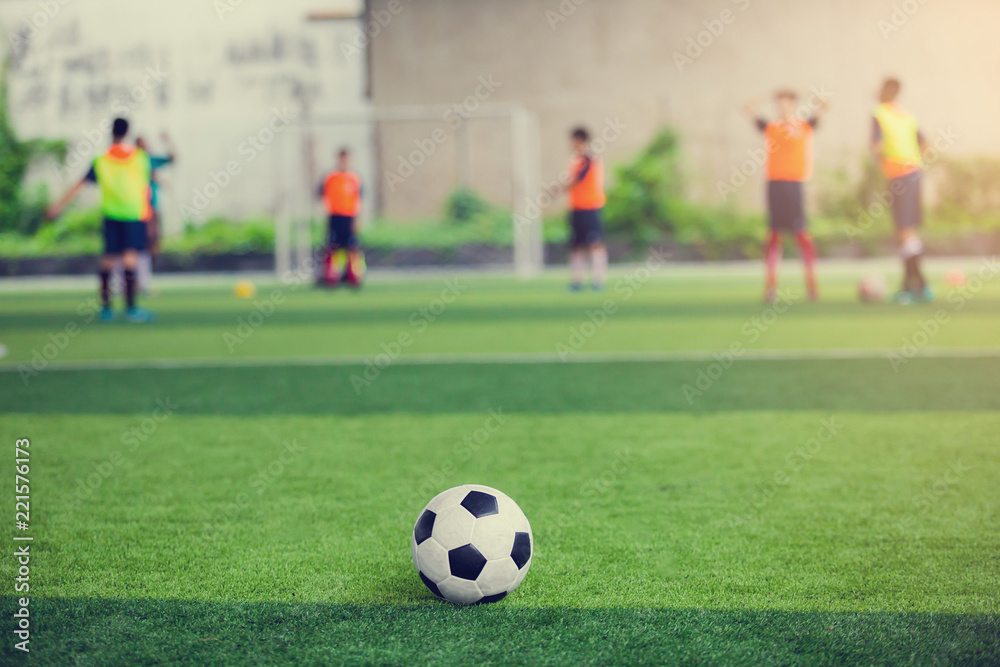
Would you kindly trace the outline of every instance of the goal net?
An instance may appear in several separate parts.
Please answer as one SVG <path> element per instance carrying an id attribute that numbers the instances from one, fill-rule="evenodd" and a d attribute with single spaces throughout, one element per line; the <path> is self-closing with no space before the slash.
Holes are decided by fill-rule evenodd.
<path id="1" fill-rule="evenodd" d="M 517 105 L 481 104 L 473 112 L 462 106 L 414 106 L 370 109 L 353 113 L 301 114 L 292 129 L 283 135 L 275 163 L 276 241 L 276 266 L 279 277 L 291 271 L 308 271 L 314 254 L 313 222 L 324 216 L 316 196 L 322 176 L 334 167 L 340 147 L 351 149 L 353 169 L 361 175 L 364 186 L 363 210 L 360 222 L 362 232 L 384 224 L 404 232 L 407 224 L 417 231 L 438 220 L 443 226 L 448 199 L 460 189 L 473 193 L 491 204 L 493 215 L 505 214 L 513 232 L 502 242 L 485 237 L 478 243 L 473 230 L 466 230 L 448 253 L 409 253 L 427 262 L 435 257 L 460 256 L 462 264 L 508 264 L 516 275 L 528 279 L 543 270 L 544 252 L 541 218 L 541 154 L 537 116 Z M 420 251 L 421 239 L 402 233 Z M 452 265 L 442 259 L 441 267 Z"/>

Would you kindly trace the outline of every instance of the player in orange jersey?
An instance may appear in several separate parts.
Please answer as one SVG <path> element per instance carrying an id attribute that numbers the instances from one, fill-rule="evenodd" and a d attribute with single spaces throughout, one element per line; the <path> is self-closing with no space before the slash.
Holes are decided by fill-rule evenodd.
<path id="1" fill-rule="evenodd" d="M 604 239 L 602 212 L 606 202 L 603 165 L 599 157 L 593 155 L 590 150 L 590 136 L 588 131 L 583 127 L 573 130 L 571 137 L 572 147 L 574 154 L 569 171 L 570 180 L 566 186 L 570 201 L 570 241 L 571 291 L 582 291 L 586 273 L 588 253 L 591 263 L 591 280 L 594 291 L 602 291 L 605 287 L 608 262 L 608 255 Z"/>
<path id="2" fill-rule="evenodd" d="M 813 139 L 820 115 L 827 107 L 825 100 L 808 118 L 803 118 L 798 106 L 798 95 L 792 90 L 781 90 L 775 96 L 779 118 L 774 121 L 768 121 L 758 114 L 758 103 L 752 102 L 746 105 L 745 112 L 756 124 L 758 129 L 766 137 L 768 193 L 769 231 L 765 247 L 766 267 L 766 301 L 771 302 L 777 299 L 778 269 L 782 255 L 783 234 L 795 234 L 805 267 L 808 296 L 813 302 L 819 299 L 816 265 L 817 253 L 805 213 L 804 183 L 810 179 L 813 166 Z"/>
<path id="3" fill-rule="evenodd" d="M 363 191 L 360 177 L 350 170 L 350 151 L 345 148 L 338 152 L 338 167 L 325 177 L 318 190 L 318 196 L 324 202 L 329 218 L 329 234 L 320 285 L 334 287 L 345 281 L 352 287 L 359 287 L 365 272 L 365 261 L 359 245 L 357 233 L 357 218 L 360 213 Z"/>

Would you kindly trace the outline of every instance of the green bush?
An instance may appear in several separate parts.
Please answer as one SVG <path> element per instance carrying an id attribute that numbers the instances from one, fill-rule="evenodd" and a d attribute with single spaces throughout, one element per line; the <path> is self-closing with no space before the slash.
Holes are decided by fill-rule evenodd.
<path id="1" fill-rule="evenodd" d="M 953 222 L 957 225 L 968 225 L 971 221 L 975 226 L 993 229 L 997 228 L 1000 217 L 1000 190 L 997 186 L 1000 181 L 1000 159 L 989 157 L 977 157 L 965 159 L 945 159 L 934 164 L 931 169 L 937 196 L 937 204 L 934 211 L 935 217 Z"/>
<path id="2" fill-rule="evenodd" d="M 617 169 L 616 185 L 610 190 L 606 212 L 609 235 L 641 245 L 650 245 L 665 241 L 695 247 L 706 258 L 720 257 L 735 247 L 752 256 L 757 255 L 762 223 L 760 215 L 746 215 L 732 208 L 707 205 L 692 201 L 686 197 L 680 146 L 676 133 L 669 128 L 660 131 L 646 149 L 631 163 Z"/>
<path id="3" fill-rule="evenodd" d="M 496 208 L 484 198 L 477 193 L 465 187 L 459 187 L 451 193 L 446 203 L 445 214 L 446 220 L 458 224 L 465 224 L 484 216 L 488 216 L 494 213 Z"/>
<path id="4" fill-rule="evenodd" d="M 877 196 L 886 191 L 888 185 L 877 162 L 869 156 L 862 161 L 859 172 L 859 176 L 853 179 L 846 169 L 838 169 L 818 179 L 816 184 L 817 200 L 817 214 L 821 217 L 856 222 L 862 212 L 868 211 L 871 205 L 877 201 Z"/>
<path id="5" fill-rule="evenodd" d="M 56 246 L 80 238 L 88 238 L 94 240 L 101 240 L 103 224 L 100 208 L 91 209 L 71 209 L 54 221 L 43 225 L 34 236 L 35 240 L 43 245 Z"/>
<path id="6" fill-rule="evenodd" d="M 651 143 L 632 163 L 619 168 L 616 173 L 616 184 L 609 194 L 605 213 L 609 232 L 615 235 L 638 240 L 647 239 L 675 231 L 673 214 L 683 192 L 683 183 L 681 175 L 679 145 L 676 134 L 672 130 L 666 129 L 657 134 Z"/>
<path id="7" fill-rule="evenodd" d="M 219 218 L 213 218 L 200 225 L 187 223 L 182 237 L 164 237 L 162 251 L 181 254 L 213 254 L 232 253 L 241 254 L 274 252 L 275 243 L 275 224 L 273 220 L 261 219 L 234 222 Z"/>
<path id="8" fill-rule="evenodd" d="M 6 54 L 0 64 L 0 232 L 16 231 L 25 234 L 32 234 L 38 229 L 44 219 L 44 213 L 48 200 L 47 191 L 43 186 L 32 193 L 25 193 L 23 182 L 33 160 L 48 155 L 63 161 L 67 151 L 67 143 L 62 140 L 50 140 L 38 139 L 23 141 L 18 138 L 11 122 L 8 100 L 8 80 L 9 62 Z"/>

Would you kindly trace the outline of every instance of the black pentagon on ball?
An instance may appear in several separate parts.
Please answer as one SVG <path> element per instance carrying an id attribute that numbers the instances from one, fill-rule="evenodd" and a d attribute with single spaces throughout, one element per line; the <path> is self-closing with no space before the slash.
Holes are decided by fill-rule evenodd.
<path id="1" fill-rule="evenodd" d="M 523 532 L 516 533 L 511 555 L 511 557 L 520 571 L 529 560 L 531 556 L 531 545 L 530 534 Z"/>
<path id="2" fill-rule="evenodd" d="M 498 594 L 484 597 L 478 602 L 475 604 L 488 604 L 498 602 L 503 599 L 508 595 L 508 592 L 505 592 Z"/>
<path id="3" fill-rule="evenodd" d="M 471 544 L 450 551 L 448 555 L 451 574 L 459 578 L 474 581 L 477 579 L 487 563 L 487 559 Z"/>
<path id="4" fill-rule="evenodd" d="M 419 576 L 421 580 L 434 595 L 438 597 L 443 597 L 437 585 L 428 578 L 421 572 L 419 572 Z"/>
<path id="5" fill-rule="evenodd" d="M 460 504 L 473 515 L 476 519 L 499 514 L 497 499 L 492 495 L 478 491 L 471 491 Z"/>
<path id="6" fill-rule="evenodd" d="M 426 509 L 418 519 L 414 529 L 414 537 L 417 544 L 421 544 L 431 537 L 436 516 L 436 514 Z"/>

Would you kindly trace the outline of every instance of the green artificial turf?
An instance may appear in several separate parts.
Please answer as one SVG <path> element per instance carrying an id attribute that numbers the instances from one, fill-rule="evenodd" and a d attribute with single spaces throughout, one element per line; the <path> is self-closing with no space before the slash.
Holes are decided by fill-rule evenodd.
<path id="1" fill-rule="evenodd" d="M 643 272 L 641 268 L 616 272 L 604 294 L 567 294 L 563 282 L 550 279 L 529 283 L 481 278 L 432 278 L 368 285 L 362 293 L 317 291 L 306 285 L 260 285 L 255 300 L 239 300 L 227 289 L 169 291 L 143 302 L 161 316 L 156 327 L 138 328 L 120 323 L 108 325 L 95 322 L 96 294 L 88 289 L 70 293 L 1 295 L 0 340 L 9 353 L 0 365 L 48 358 L 60 362 L 112 359 L 198 359 L 235 360 L 265 357 L 353 356 L 374 357 L 408 336 L 400 354 L 551 354 L 568 347 L 572 353 L 723 351 L 738 343 L 751 350 L 900 348 L 940 315 L 944 321 L 921 347 L 996 347 L 996 322 L 1000 316 L 1000 276 L 989 273 L 974 287 L 950 288 L 939 278 L 937 304 L 911 308 L 859 304 L 855 297 L 857 275 L 833 275 L 824 280 L 825 300 L 817 305 L 806 302 L 798 279 L 787 279 L 788 306 L 778 314 L 762 304 L 758 275 L 695 275 Z M 69 326 L 72 336 L 54 342 Z M 972 265 L 969 276 L 988 269 Z"/>
<path id="2" fill-rule="evenodd" d="M 22 353 L 12 348 L 15 366 L 0 374 L 0 441 L 12 446 L 0 469 L 12 478 L 14 438 L 32 438 L 32 652 L 25 656 L 12 648 L 14 558 L 0 558 L 5 629 L 0 655 L 3 664 L 995 664 L 1000 662 L 1000 448 L 1000 359 L 915 359 L 895 371 L 886 359 L 738 361 L 690 402 L 684 391 L 711 362 L 393 365 L 357 392 L 351 381 L 365 366 L 45 370 L 23 382 L 16 368 Z M 464 482 L 500 487 L 520 503 L 532 524 L 536 542 L 533 567 L 520 589 L 495 606 L 460 609 L 434 600 L 413 572 L 407 540 L 422 505 L 441 490 Z M 246 344 L 275 331 L 253 354 L 301 356 L 316 331 L 334 341 L 323 354 L 360 354 L 434 290 L 433 281 L 377 286 L 370 295 L 301 294 Z M 483 296 L 427 330 L 427 351 L 444 351 L 468 330 L 464 351 L 487 352 L 509 345 L 538 352 L 547 346 L 531 326 L 566 332 L 581 306 L 551 286 L 482 280 Z M 669 280 L 601 331 L 609 351 L 645 350 L 633 328 L 683 333 L 649 349 L 713 350 L 708 329 L 723 340 L 762 307 L 739 302 L 751 289 L 710 277 L 679 293 Z M 67 360 L 218 356 L 195 343 L 223 330 L 228 296 L 210 291 L 165 293 L 160 326 L 87 330 L 66 350 Z M 862 307 L 851 302 L 845 287 L 840 298 L 789 313 L 758 348 L 846 347 L 838 336 L 794 339 L 835 320 L 851 346 L 880 345 L 928 311 Z M 40 341 L 78 295 L 3 296 L 0 341 Z M 991 345 L 1000 311 L 987 290 L 947 327 L 956 344 Z M 468 442 L 492 412 L 504 422 L 478 449 Z M 354 316 L 358 347 L 350 348 L 333 318 Z"/>

